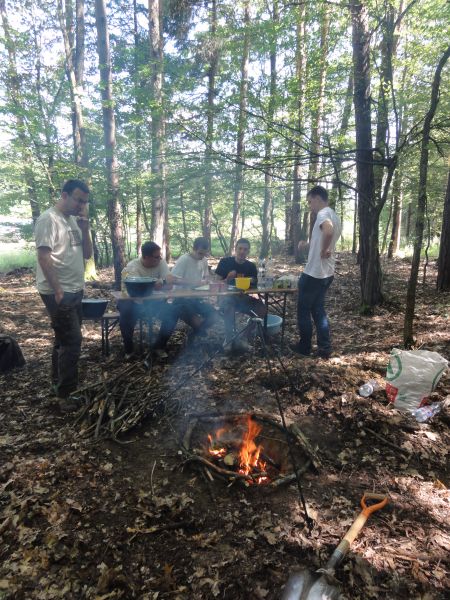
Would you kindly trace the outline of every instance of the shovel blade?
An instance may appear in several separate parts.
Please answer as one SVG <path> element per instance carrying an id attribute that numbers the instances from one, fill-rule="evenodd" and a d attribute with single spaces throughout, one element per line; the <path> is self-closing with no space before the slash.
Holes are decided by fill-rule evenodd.
<path id="1" fill-rule="evenodd" d="M 299 572 L 291 575 L 284 589 L 281 600 L 339 600 L 341 596 L 339 588 L 329 582 L 324 574 L 317 579 L 317 575 L 307 570 L 303 570 Z"/>

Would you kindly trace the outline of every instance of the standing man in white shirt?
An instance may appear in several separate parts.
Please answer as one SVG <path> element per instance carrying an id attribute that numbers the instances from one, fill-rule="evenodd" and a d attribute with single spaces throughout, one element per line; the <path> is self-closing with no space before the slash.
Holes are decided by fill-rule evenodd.
<path id="1" fill-rule="evenodd" d="M 310 356 L 312 347 L 312 321 L 314 321 L 317 335 L 317 356 L 326 359 L 330 357 L 332 350 L 329 323 L 325 308 L 325 296 L 334 278 L 335 264 L 335 245 L 341 234 L 341 223 L 335 212 L 328 204 L 328 194 L 326 189 L 321 186 L 315 186 L 307 193 L 307 199 L 311 212 L 316 215 L 316 219 L 311 236 L 307 263 L 298 283 L 298 302 L 297 307 L 298 325 L 300 336 L 299 342 L 291 347 L 296 353 L 306 356 Z M 299 249 L 304 250 L 308 249 L 308 244 L 302 240 L 299 244 Z"/>
<path id="2" fill-rule="evenodd" d="M 45 211 L 38 219 L 35 226 L 35 238 L 37 254 L 37 288 L 49 314 L 54 332 L 54 341 L 52 357 L 52 386 L 59 400 L 60 409 L 66 413 L 79 409 L 77 403 L 69 399 L 69 395 L 78 388 L 78 362 L 81 349 L 82 336 L 81 332 L 82 312 L 81 304 L 84 286 L 84 260 L 90 258 L 92 253 L 92 243 L 89 230 L 88 207 L 89 188 L 82 180 L 70 179 L 64 184 L 60 197 L 55 206 Z"/>

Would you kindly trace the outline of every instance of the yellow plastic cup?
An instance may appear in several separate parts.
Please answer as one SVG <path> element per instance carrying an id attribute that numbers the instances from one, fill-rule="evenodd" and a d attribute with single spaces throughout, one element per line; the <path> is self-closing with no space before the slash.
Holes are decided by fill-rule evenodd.
<path id="1" fill-rule="evenodd" d="M 250 286 L 251 282 L 251 278 L 249 277 L 237 277 L 235 280 L 236 288 L 244 290 L 248 290 Z"/>

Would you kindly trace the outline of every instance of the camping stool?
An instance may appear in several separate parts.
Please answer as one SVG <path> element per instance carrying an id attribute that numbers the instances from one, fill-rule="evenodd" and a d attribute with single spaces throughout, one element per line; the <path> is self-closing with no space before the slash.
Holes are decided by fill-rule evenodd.
<path id="1" fill-rule="evenodd" d="M 112 313 L 106 313 L 102 316 L 101 320 L 102 342 L 102 353 L 107 356 L 110 354 L 109 336 L 112 331 L 119 322 L 119 312 L 114 312 Z"/>

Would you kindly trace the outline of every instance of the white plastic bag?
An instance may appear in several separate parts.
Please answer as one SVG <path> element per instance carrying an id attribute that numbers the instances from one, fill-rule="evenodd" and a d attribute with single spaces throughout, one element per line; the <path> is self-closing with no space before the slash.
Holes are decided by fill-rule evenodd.
<path id="1" fill-rule="evenodd" d="M 440 378 L 448 366 L 448 361 L 439 354 L 435 352 L 423 350 L 409 351 L 394 348 L 391 352 L 386 375 L 386 391 L 388 398 L 398 410 L 411 413 L 424 404 L 427 398 L 435 388 Z"/>

